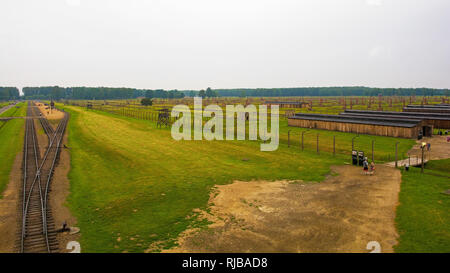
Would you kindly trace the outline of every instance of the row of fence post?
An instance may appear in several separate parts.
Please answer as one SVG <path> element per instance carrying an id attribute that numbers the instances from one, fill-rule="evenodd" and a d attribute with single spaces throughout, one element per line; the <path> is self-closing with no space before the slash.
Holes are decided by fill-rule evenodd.
<path id="1" fill-rule="evenodd" d="M 301 132 L 301 139 L 300 143 L 301 147 L 301 150 L 304 151 L 304 135 L 310 130 L 306 130 Z M 320 133 L 317 133 L 316 138 L 316 150 L 317 154 L 320 154 L 319 144 L 320 140 L 319 139 Z M 374 146 L 375 140 L 371 140 L 371 159 L 373 163 L 374 161 Z M 337 136 L 333 135 L 333 156 L 337 155 L 336 154 L 336 137 Z M 395 151 L 395 155 L 396 163 L 397 165 L 398 153 L 398 146 L 399 142 L 397 142 L 396 144 Z M 291 130 L 288 130 L 288 149 L 291 145 Z M 354 150 L 354 140 L 360 136 L 358 135 L 352 138 L 352 150 Z"/>
<path id="2" fill-rule="evenodd" d="M 304 150 L 304 135 L 308 130 L 301 132 L 301 148 L 303 152 Z M 317 154 L 320 154 L 319 143 L 319 139 L 320 133 L 317 133 L 316 144 L 316 150 Z M 288 149 L 290 146 L 290 140 L 291 130 L 288 130 Z M 335 136 L 333 136 L 333 155 L 335 155 Z"/>
<path id="3" fill-rule="evenodd" d="M 147 120 L 157 121 L 157 113 L 143 112 L 140 116 L 138 112 L 135 112 L 130 109 L 125 109 L 125 107 L 122 107 L 121 111 L 119 110 L 123 116 L 128 116 L 132 117 L 141 118 Z M 320 133 L 317 133 L 316 138 L 316 153 L 320 155 L 320 148 L 319 144 L 320 140 Z M 398 146 L 399 142 L 395 142 L 395 167 L 398 167 Z M 304 136 L 309 130 L 309 129 L 301 132 L 301 150 L 304 151 Z M 371 158 L 374 162 L 374 146 L 375 140 L 371 140 Z M 337 155 L 336 154 L 336 136 L 333 136 L 333 156 Z M 291 130 L 288 130 L 288 147 L 292 146 L 291 145 Z M 354 150 L 354 143 L 355 139 L 359 137 L 359 135 L 357 135 L 352 138 L 352 150 Z M 116 113 L 113 110 L 109 111 L 100 106 L 99 110 L 105 111 L 105 110 L 111 113 Z M 422 147 L 422 160 L 421 164 L 424 165 L 424 150 Z M 410 155 L 409 157 L 409 165 L 410 163 Z M 133 113 L 137 113 L 136 115 Z"/>

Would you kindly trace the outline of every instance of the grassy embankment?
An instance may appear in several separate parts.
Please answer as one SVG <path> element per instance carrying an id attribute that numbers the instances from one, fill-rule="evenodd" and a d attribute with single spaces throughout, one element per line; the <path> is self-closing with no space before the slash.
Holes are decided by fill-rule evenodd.
<path id="1" fill-rule="evenodd" d="M 428 162 L 424 173 L 422 174 L 419 168 L 413 168 L 408 172 L 403 171 L 402 176 L 401 192 L 399 198 L 400 204 L 397 210 L 396 224 L 400 235 L 399 243 L 395 248 L 395 252 L 450 252 L 450 195 L 444 194 L 444 191 L 450 190 L 450 159 L 438 160 Z"/>
<path id="2" fill-rule="evenodd" d="M 67 203 L 78 219 L 82 234 L 81 242 L 83 251 L 96 252 L 143 252 L 154 242 L 164 242 L 163 247 L 170 247 L 179 233 L 196 222 L 192 209 L 197 208 L 206 209 L 210 190 L 214 185 L 230 183 L 234 180 L 245 180 L 262 179 L 266 180 L 299 179 L 310 181 L 321 181 L 329 171 L 329 167 L 334 164 L 341 164 L 349 160 L 347 156 L 326 154 L 317 155 L 313 152 L 289 148 L 283 143 L 276 152 L 260 152 L 259 142 L 241 141 L 174 141 L 170 135 L 170 129 L 156 129 L 155 123 L 115 115 L 97 111 L 87 111 L 83 108 L 65 106 L 72 116 L 69 125 L 69 146 L 71 150 L 71 170 L 69 176 L 71 183 L 71 193 Z"/>
<path id="3" fill-rule="evenodd" d="M 24 119 L 12 119 L 6 122 L 0 122 L 0 191 L 0 198 L 4 197 L 2 194 L 6 187 L 8 183 L 9 179 L 9 175 L 15 159 L 17 155 L 21 150 L 23 146 L 24 130 Z M 21 108 L 14 107 L 0 115 L 0 117 L 13 116 L 26 116 L 26 108 L 27 108 L 25 103 L 21 103 L 17 105 Z"/>

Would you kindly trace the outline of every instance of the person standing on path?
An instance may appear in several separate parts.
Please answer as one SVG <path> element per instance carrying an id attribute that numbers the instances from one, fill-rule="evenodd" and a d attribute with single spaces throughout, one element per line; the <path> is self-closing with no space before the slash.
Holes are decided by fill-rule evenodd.
<path id="1" fill-rule="evenodd" d="M 363 167 L 364 174 L 367 174 L 368 172 L 368 163 L 367 158 L 368 157 L 364 158 Z"/>

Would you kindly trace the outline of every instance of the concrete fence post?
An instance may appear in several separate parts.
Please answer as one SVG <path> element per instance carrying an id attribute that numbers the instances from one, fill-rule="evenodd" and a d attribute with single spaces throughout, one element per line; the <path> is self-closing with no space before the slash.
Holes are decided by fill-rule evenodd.
<path id="1" fill-rule="evenodd" d="M 290 131 L 292 130 L 288 130 L 288 149 L 290 146 Z"/>
<path id="2" fill-rule="evenodd" d="M 395 147 L 395 166 L 397 169 L 398 165 L 398 146 L 399 142 L 396 142 Z"/>
<path id="3" fill-rule="evenodd" d="M 317 133 L 317 154 L 319 154 L 319 133 Z"/>
<path id="4" fill-rule="evenodd" d="M 374 162 L 374 144 L 375 140 L 372 140 L 372 162 Z"/>

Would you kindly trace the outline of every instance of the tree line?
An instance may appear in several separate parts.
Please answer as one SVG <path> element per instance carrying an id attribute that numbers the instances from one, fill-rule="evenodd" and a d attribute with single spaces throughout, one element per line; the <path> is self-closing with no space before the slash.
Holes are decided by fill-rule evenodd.
<path id="1" fill-rule="evenodd" d="M 215 89 L 219 96 L 248 97 L 262 97 L 307 96 L 377 96 L 380 94 L 384 96 L 411 96 L 415 95 L 420 96 L 450 95 L 450 89 L 413 88 L 380 88 L 358 87 L 303 87 L 301 88 L 267 88 L 245 89 Z"/>
<path id="2" fill-rule="evenodd" d="M 311 96 L 377 96 L 380 94 L 384 96 L 423 96 L 450 95 L 450 89 L 412 88 L 381 88 L 359 87 L 311 87 L 289 88 L 262 88 L 214 89 L 208 88 L 200 90 L 176 90 L 121 88 L 99 87 L 67 87 L 50 86 L 46 87 L 23 87 L 23 99 L 78 99 L 91 100 L 95 99 L 99 100 L 110 99 L 130 99 L 142 97 L 149 98 L 178 98 L 199 96 L 204 98 L 207 97 L 276 97 Z M 16 99 L 19 98 L 19 93 L 16 87 L 0 87 L 0 100 Z"/>
<path id="3" fill-rule="evenodd" d="M 53 86 L 51 87 L 26 87 L 22 88 L 25 99 L 55 99 L 53 100 L 66 99 L 100 100 L 109 99 L 129 99 L 141 97 L 152 98 L 181 98 L 185 96 L 184 93 L 177 90 L 172 90 L 166 91 L 161 89 L 155 90 L 128 88 L 91 87 L 63 87 Z"/>
<path id="4" fill-rule="evenodd" d="M 19 90 L 15 87 L 0 87 L 0 101 L 13 100 L 19 99 L 20 95 Z"/>

